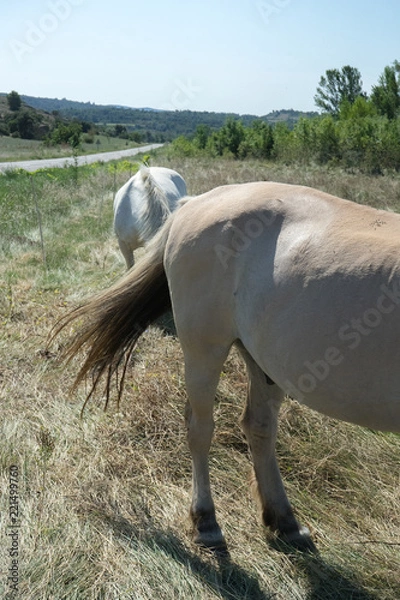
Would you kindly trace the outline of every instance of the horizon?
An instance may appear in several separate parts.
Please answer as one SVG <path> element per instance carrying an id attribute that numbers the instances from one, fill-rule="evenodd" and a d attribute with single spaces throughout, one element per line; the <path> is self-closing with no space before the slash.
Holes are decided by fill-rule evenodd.
<path id="1" fill-rule="evenodd" d="M 392 0 L 378 4 L 369 0 L 356 0 L 350 4 L 342 0 L 335 3 L 312 0 L 246 0 L 227 0 L 195 2 L 188 5 L 172 0 L 166 5 L 158 0 L 138 9 L 126 0 L 122 0 L 116 7 L 103 0 L 23 0 L 17 5 L 0 5 L 0 17 L 6 26 L 0 45 L 0 64 L 3 88 L 24 95 L 46 98 L 81 98 L 80 102 L 89 102 L 101 105 L 151 108 L 155 110 L 188 110 L 196 112 L 216 112 L 263 116 L 289 105 L 301 112 L 317 112 L 314 98 L 320 79 L 328 70 L 349 65 L 360 70 L 364 90 L 369 94 L 386 67 L 398 59 L 397 25 L 400 20 L 400 4 Z"/>
<path id="2" fill-rule="evenodd" d="M 63 101 L 82 104 L 89 104 L 98 107 L 107 107 L 118 108 L 126 110 L 134 110 L 154 112 L 165 112 L 169 110 L 168 108 L 163 109 L 163 108 L 131 106 L 116 104 L 102 104 L 95 102 L 78 100 L 64 97 L 62 98 L 54 97 L 34 96 L 30 94 L 21 94 L 16 90 L 11 90 L 8 92 L 0 92 L 0 96 L 6 96 L 12 91 L 16 91 L 22 98 L 27 97 L 44 100 L 49 100 L 62 102 Z M 256 115 L 249 113 L 228 113 L 225 111 L 210 111 L 206 110 L 176 109 L 172 112 L 181 112 L 185 111 L 192 112 L 200 112 L 222 114 L 234 114 L 241 117 L 246 116 L 262 118 L 277 113 L 293 112 L 298 113 L 311 113 L 320 114 L 318 110 L 308 111 L 302 111 L 292 107 L 283 107 L 285 108 L 276 109 L 263 115 Z"/>

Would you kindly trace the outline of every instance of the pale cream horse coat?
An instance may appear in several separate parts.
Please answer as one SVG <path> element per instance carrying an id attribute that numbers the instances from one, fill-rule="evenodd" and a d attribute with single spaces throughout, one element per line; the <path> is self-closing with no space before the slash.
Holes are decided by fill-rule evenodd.
<path id="1" fill-rule="evenodd" d="M 78 317 L 87 317 L 70 346 L 70 356 L 86 345 L 89 352 L 77 380 L 94 370 L 95 386 L 104 372 L 110 377 L 124 356 L 130 353 L 145 327 L 172 304 L 179 339 L 183 349 L 188 400 L 187 423 L 189 444 L 193 460 L 193 497 L 191 509 L 196 542 L 209 546 L 223 545 L 224 539 L 216 520 L 209 479 L 208 456 L 214 426 L 213 405 L 221 369 L 232 345 L 236 343 L 245 360 L 249 377 L 248 399 L 241 423 L 251 448 L 264 522 L 287 541 L 300 545 L 311 544 L 307 531 L 297 523 L 284 490 L 275 455 L 278 410 L 285 393 L 326 415 L 375 429 L 400 432 L 400 216 L 352 203 L 312 189 L 274 183 L 254 183 L 221 187 L 189 201 L 173 214 L 152 244 L 145 258 L 120 282 L 67 317 L 65 324 Z"/>

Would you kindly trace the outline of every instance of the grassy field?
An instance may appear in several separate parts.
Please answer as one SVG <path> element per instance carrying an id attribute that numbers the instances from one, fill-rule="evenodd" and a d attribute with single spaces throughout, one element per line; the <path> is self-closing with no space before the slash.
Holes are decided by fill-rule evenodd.
<path id="1" fill-rule="evenodd" d="M 238 423 L 246 390 L 244 367 L 234 351 L 225 365 L 216 401 L 216 432 L 211 454 L 212 481 L 218 516 L 226 535 L 230 556 L 218 557 L 198 549 L 190 543 L 188 514 L 191 482 L 191 467 L 183 419 L 185 396 L 181 350 L 177 339 L 153 327 L 145 332 L 128 374 L 125 396 L 119 409 L 113 404 L 105 414 L 101 400 L 91 403 L 80 420 L 85 390 L 68 394 L 79 361 L 66 366 L 58 362 L 59 346 L 46 349 L 47 334 L 58 318 L 84 297 L 109 285 L 125 271 L 112 231 L 112 191 L 128 178 L 130 166 L 123 162 L 119 168 L 102 165 L 79 168 L 78 179 L 73 168 L 39 172 L 33 175 L 14 173 L 0 176 L 0 423 L 0 597 L 27 600 L 125 600 L 182 599 L 215 600 L 398 600 L 400 596 L 400 436 L 377 433 L 326 418 L 287 399 L 282 410 L 278 448 L 279 460 L 288 494 L 301 521 L 310 528 L 319 553 L 311 556 L 282 550 L 262 527 L 248 484 L 251 463 Z M 332 170 L 224 160 L 176 160 L 165 151 L 153 154 L 152 163 L 176 168 L 186 178 L 190 195 L 227 183 L 266 179 L 307 184 L 360 202 L 400 212 L 400 177 L 389 176 L 376 178 Z M 18 577 L 18 594 L 11 590 L 12 576 Z M 18 566 L 13 561 L 12 551 L 18 551 Z"/>
<path id="2" fill-rule="evenodd" d="M 34 140 L 26 140 L 0 135 L 0 162 L 5 162 L 25 160 L 33 160 L 47 158 L 58 158 L 72 155 L 71 147 L 67 145 L 59 146 L 45 146 L 42 141 Z M 87 143 L 83 142 L 79 150 L 79 154 L 92 154 L 117 150 L 122 150 L 128 148 L 135 147 L 134 143 L 130 141 L 102 135 L 95 135 L 93 143 Z"/>

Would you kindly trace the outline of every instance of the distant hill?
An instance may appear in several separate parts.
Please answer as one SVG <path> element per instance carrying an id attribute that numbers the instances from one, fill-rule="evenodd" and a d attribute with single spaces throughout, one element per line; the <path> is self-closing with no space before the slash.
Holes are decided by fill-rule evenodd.
<path id="1" fill-rule="evenodd" d="M 39 107 L 35 107 L 25 102 L 23 97 L 21 96 L 22 103 L 21 108 L 17 111 L 11 111 L 8 105 L 7 98 L 5 93 L 0 93 L 0 135 L 11 135 L 15 137 L 21 137 L 27 139 L 42 139 L 54 128 L 56 120 L 53 114 L 47 112 Z"/>
<path id="2" fill-rule="evenodd" d="M 291 109 L 276 111 L 261 117 L 231 113 L 202 112 L 185 110 L 181 111 L 167 111 L 149 108 L 132 108 L 123 106 L 107 105 L 99 105 L 89 102 L 81 102 L 64 99 L 41 98 L 21 95 L 22 100 L 28 105 L 37 109 L 51 113 L 57 112 L 60 117 L 93 123 L 99 126 L 104 125 L 124 125 L 129 132 L 139 132 L 146 141 L 169 141 L 180 135 L 189 135 L 195 132 L 198 125 L 206 125 L 215 130 L 219 129 L 225 122 L 228 117 L 239 119 L 246 125 L 250 125 L 254 120 L 259 119 L 273 124 L 283 120 L 292 126 L 302 117 L 311 117 L 316 116 L 317 112 L 302 112 Z"/>

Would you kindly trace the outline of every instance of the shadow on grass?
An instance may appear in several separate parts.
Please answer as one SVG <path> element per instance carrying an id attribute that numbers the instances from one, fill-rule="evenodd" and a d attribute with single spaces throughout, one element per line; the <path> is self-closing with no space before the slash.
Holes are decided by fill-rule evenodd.
<path id="1" fill-rule="evenodd" d="M 134 522 L 113 511 L 111 507 L 103 505 L 89 510 L 112 528 L 115 536 L 129 542 L 135 548 L 144 543 L 150 551 L 161 552 L 178 563 L 207 588 L 215 591 L 224 600 L 271 600 L 277 597 L 277 592 L 266 591 L 261 588 L 256 576 L 233 562 L 228 550 L 216 552 L 189 548 L 172 532 L 158 528 L 148 510 L 142 506 L 138 508 L 138 514 L 133 517 Z M 274 551 L 284 553 L 291 561 L 298 571 L 300 576 L 304 576 L 309 590 L 303 600 L 379 600 L 380 596 L 365 590 L 351 571 L 346 573 L 344 569 L 328 563 L 317 553 L 294 551 L 288 546 L 278 542 L 270 542 L 269 547 Z M 266 553 L 266 560 L 273 560 L 273 556 Z"/>
<path id="2" fill-rule="evenodd" d="M 313 552 L 305 552 L 295 551 L 287 545 L 279 541 L 274 541 L 269 544 L 274 549 L 283 553 L 288 557 L 299 572 L 303 572 L 307 577 L 310 590 L 304 600 L 380 600 L 381 596 L 365 590 L 357 580 L 356 575 L 349 570 L 347 574 L 343 568 L 329 564 L 318 552 L 316 548 Z"/>
<path id="3" fill-rule="evenodd" d="M 178 563 L 207 588 L 216 592 L 222 598 L 226 600 L 271 600 L 277 596 L 273 592 L 269 593 L 262 590 L 256 577 L 232 562 L 229 552 L 223 550 L 216 552 L 205 550 L 191 550 L 183 544 L 181 540 L 172 532 L 160 530 L 154 525 L 150 516 L 146 515 L 146 524 L 136 525 L 124 517 L 102 510 L 103 514 L 96 510 L 97 517 L 101 517 L 113 530 L 115 535 L 127 541 L 136 549 L 140 544 L 146 544 L 151 551 L 161 552 Z"/>

